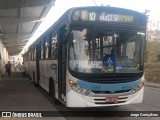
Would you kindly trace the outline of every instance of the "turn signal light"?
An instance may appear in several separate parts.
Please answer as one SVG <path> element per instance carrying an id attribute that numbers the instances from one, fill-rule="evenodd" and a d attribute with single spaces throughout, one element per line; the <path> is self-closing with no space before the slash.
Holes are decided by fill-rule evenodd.
<path id="1" fill-rule="evenodd" d="M 72 80 L 69 80 L 69 83 L 72 89 L 76 89 L 77 88 L 77 84 Z"/>
<path id="2" fill-rule="evenodd" d="M 90 95 L 90 90 L 87 90 L 79 86 L 78 86 L 76 82 L 70 79 L 68 80 L 71 88 L 72 89 L 76 92 L 81 94 L 84 95 Z"/>

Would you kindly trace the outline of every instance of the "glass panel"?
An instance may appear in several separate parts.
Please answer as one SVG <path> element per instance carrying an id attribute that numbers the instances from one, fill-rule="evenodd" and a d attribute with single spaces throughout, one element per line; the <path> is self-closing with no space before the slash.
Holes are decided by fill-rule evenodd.
<path id="1" fill-rule="evenodd" d="M 31 50 L 29 54 L 30 58 L 30 62 L 32 59 L 32 52 Z"/>
<path id="2" fill-rule="evenodd" d="M 141 51 L 142 51 L 140 45 L 141 47 L 142 40 L 145 38 L 141 35 L 138 35 L 137 32 L 119 31 L 102 30 L 84 29 L 78 29 L 78 28 L 72 31 L 72 32 L 70 44 L 69 55 L 69 65 L 70 69 L 77 72 L 86 73 L 116 73 L 114 72 L 121 73 L 135 73 L 140 72 L 140 66 L 142 62 L 140 62 L 143 55 Z"/>
<path id="3" fill-rule="evenodd" d="M 30 56 L 30 52 L 29 52 L 28 56 L 29 62 L 31 60 Z"/>
<path id="4" fill-rule="evenodd" d="M 70 67 L 72 70 L 76 70 L 77 72 L 94 73 L 100 73 L 104 72 L 113 73 L 114 70 L 113 61 L 109 64 L 108 65 L 107 61 L 113 60 L 113 55 L 111 55 L 112 50 L 114 46 L 113 45 L 114 42 L 112 41 L 114 40 L 112 35 L 111 34 L 107 32 L 103 35 L 102 35 L 97 31 L 93 31 L 89 29 L 84 29 L 82 30 L 76 30 L 72 31 L 72 37 L 73 35 L 72 41 L 70 44 L 70 59 L 69 63 Z"/>
<path id="5" fill-rule="evenodd" d="M 56 59 L 57 57 L 57 34 L 53 34 L 51 41 L 51 58 L 52 58 Z"/>
<path id="6" fill-rule="evenodd" d="M 42 42 L 41 45 L 41 59 L 44 59 L 44 47 Z"/>
<path id="7" fill-rule="evenodd" d="M 34 53 L 34 60 L 36 60 L 36 48 L 35 46 Z"/>
<path id="8" fill-rule="evenodd" d="M 32 62 L 34 59 L 34 51 L 32 49 L 31 54 Z"/>
<path id="9" fill-rule="evenodd" d="M 120 51 L 122 52 L 115 51 L 116 53 L 115 52 L 116 62 L 116 72 L 123 73 L 134 73 L 138 72 L 138 71 L 140 68 L 140 63 L 141 59 L 140 59 L 142 55 L 141 54 L 141 45 L 142 39 L 144 39 L 142 35 L 139 35 L 135 33 L 136 34 L 132 34 L 128 33 L 128 37 L 126 37 L 124 41 L 120 41 L 118 46 L 120 46 L 119 48 L 115 48 Z"/>
<path id="10" fill-rule="evenodd" d="M 45 46 L 45 57 L 47 60 L 49 53 L 49 46 L 48 41 L 46 41 Z"/>

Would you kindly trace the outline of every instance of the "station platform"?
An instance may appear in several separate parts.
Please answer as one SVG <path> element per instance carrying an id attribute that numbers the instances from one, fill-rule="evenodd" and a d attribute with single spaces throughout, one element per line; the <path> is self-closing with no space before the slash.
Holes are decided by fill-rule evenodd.
<path id="1" fill-rule="evenodd" d="M 29 79 L 27 78 L 23 78 L 21 72 L 17 71 L 18 72 L 11 72 L 11 77 L 10 75 L 9 77 L 7 73 L 5 73 L 1 75 L 1 79 L 0 80 L 16 80 L 14 79 L 18 80 L 23 79 Z"/>
<path id="2" fill-rule="evenodd" d="M 32 80 L 31 80 L 27 78 L 22 78 L 21 72 L 12 72 L 10 77 L 6 73 L 2 75 L 2 79 L 0 81 L 0 111 L 55 111 L 55 109 L 53 106 L 51 100 L 50 102 L 49 94 L 44 91 L 39 87 L 38 88 L 33 85 Z"/>

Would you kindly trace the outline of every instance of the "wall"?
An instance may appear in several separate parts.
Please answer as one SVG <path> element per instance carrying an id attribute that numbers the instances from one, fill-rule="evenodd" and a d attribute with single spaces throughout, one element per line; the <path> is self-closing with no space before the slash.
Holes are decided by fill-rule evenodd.
<path id="1" fill-rule="evenodd" d="M 9 57 L 8 52 L 5 47 L 0 38 L 0 72 L 4 73 L 5 72 L 5 68 L 4 67 L 8 60 L 9 60 L 8 57 L 8 55 Z"/>

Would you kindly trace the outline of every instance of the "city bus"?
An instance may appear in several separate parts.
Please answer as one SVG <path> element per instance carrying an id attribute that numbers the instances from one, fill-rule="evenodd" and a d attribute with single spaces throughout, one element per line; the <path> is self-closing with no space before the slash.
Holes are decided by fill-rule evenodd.
<path id="1" fill-rule="evenodd" d="M 31 45 L 29 47 L 27 52 L 23 55 L 28 74 L 32 79 L 34 84 L 39 86 L 49 93 L 52 97 L 54 103 L 61 102 L 67 107 L 94 107 L 117 106 L 140 103 L 143 101 L 144 84 L 145 81 L 144 76 L 144 64 L 145 42 L 147 18 L 145 14 L 131 10 L 120 8 L 101 6 L 91 7 L 79 7 L 71 8 L 67 11 L 45 32 Z"/>

